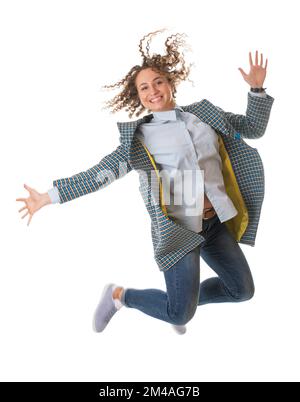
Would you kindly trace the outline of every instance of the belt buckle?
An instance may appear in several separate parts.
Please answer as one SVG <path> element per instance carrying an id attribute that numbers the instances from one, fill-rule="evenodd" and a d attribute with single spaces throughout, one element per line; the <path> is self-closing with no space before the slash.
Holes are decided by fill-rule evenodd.
<path id="1" fill-rule="evenodd" d="M 203 216 L 203 220 L 207 220 L 210 219 L 215 216 L 216 212 L 213 207 L 208 210 L 204 212 Z M 211 213 L 209 212 L 214 212 L 212 216 L 210 217 L 205 217 L 206 212 L 207 213 Z"/>

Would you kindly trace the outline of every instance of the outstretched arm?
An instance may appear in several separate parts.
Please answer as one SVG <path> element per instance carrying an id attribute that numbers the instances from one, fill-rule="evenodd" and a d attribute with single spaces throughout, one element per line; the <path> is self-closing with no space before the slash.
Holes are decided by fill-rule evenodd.
<path id="1" fill-rule="evenodd" d="M 127 150 L 121 145 L 114 151 L 105 157 L 97 164 L 86 171 L 79 173 L 68 178 L 59 179 L 53 181 L 54 188 L 47 193 L 41 193 L 25 184 L 24 185 L 25 189 L 29 192 L 29 196 L 26 198 L 17 198 L 16 201 L 21 201 L 26 204 L 18 212 L 26 211 L 22 219 L 29 214 L 29 217 L 27 225 L 29 225 L 35 212 L 36 212 L 43 207 L 52 203 L 55 198 L 55 194 L 58 198 L 57 201 L 63 203 L 95 191 L 106 186 L 115 180 L 126 175 L 132 169 L 129 163 Z"/>
<path id="2" fill-rule="evenodd" d="M 63 203 L 98 190 L 105 187 L 114 181 L 124 176 L 133 169 L 132 168 L 128 160 L 128 150 L 122 145 L 120 145 L 110 154 L 104 157 L 98 164 L 87 170 L 67 178 L 58 179 L 53 181 L 53 186 L 57 188 L 59 196 L 60 203 Z"/>

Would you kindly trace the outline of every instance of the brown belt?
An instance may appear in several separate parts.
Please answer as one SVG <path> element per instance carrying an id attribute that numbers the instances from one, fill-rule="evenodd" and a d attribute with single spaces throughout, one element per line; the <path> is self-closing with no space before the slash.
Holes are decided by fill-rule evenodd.
<path id="1" fill-rule="evenodd" d="M 204 209 L 203 216 L 203 220 L 206 220 L 211 218 L 216 215 L 216 212 L 213 207 L 209 208 Z"/>

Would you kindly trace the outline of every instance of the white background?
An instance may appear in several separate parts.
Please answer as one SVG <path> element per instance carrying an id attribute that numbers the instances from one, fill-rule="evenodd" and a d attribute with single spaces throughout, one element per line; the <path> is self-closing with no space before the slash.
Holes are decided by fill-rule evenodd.
<path id="1" fill-rule="evenodd" d="M 0 12 L 1 203 L 0 306 L 0 379 L 11 381 L 295 381 L 300 380 L 299 273 L 299 126 L 299 21 L 296 1 L 177 1 L 57 1 L 8 1 L 1 1 Z M 138 176 L 135 171 L 101 191 L 62 205 L 51 205 L 35 214 L 29 227 L 18 211 L 23 206 L 14 199 L 27 196 L 24 183 L 44 193 L 52 186 L 52 180 L 73 175 L 91 167 L 118 146 L 119 135 L 116 122 L 129 120 L 124 112 L 114 115 L 102 110 L 103 102 L 115 95 L 116 91 L 102 92 L 100 86 L 120 81 L 132 66 L 141 62 L 138 46 L 140 39 L 147 33 L 164 27 L 170 28 L 168 33 L 185 32 L 193 51 L 186 55 L 195 63 L 191 76 L 195 86 L 186 81 L 179 86 L 177 101 L 182 106 L 206 98 L 227 111 L 245 114 L 249 87 L 240 74 L 238 66 L 248 72 L 248 51 L 260 50 L 269 60 L 266 82 L 267 92 L 275 98 L 267 131 L 261 139 L 246 142 L 259 150 L 264 163 L 266 179 L 266 193 L 255 247 L 241 246 L 251 267 L 256 285 L 256 297 L 247 303 L 203 306 L 197 310 L 185 336 L 176 335 L 169 324 L 149 317 L 136 310 L 122 308 L 102 334 L 92 332 L 92 317 L 104 284 L 111 282 L 127 287 L 164 289 L 164 279 L 153 258 L 149 218 L 138 190 Z M 202 279 L 213 274 L 201 259 Z"/>

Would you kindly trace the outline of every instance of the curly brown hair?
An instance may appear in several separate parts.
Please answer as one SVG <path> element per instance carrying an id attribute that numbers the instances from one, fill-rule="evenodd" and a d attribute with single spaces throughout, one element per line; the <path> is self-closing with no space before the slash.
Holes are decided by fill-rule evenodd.
<path id="1" fill-rule="evenodd" d="M 106 85 L 101 88 L 111 89 L 123 87 L 122 91 L 110 100 L 105 102 L 106 106 L 102 109 L 112 109 L 111 113 L 115 113 L 124 108 L 129 114 L 130 119 L 134 114 L 137 118 L 146 108 L 141 104 L 135 82 L 137 76 L 139 72 L 147 68 L 151 68 L 155 71 L 164 74 L 171 85 L 172 90 L 172 94 L 175 100 L 178 84 L 182 81 L 188 78 L 192 64 L 187 66 L 183 56 L 184 52 L 180 53 L 179 48 L 190 49 L 183 38 L 187 34 L 175 34 L 168 37 L 165 42 L 166 55 L 154 54 L 150 57 L 149 50 L 150 42 L 154 36 L 166 30 L 162 29 L 150 33 L 144 36 L 140 41 L 139 46 L 139 50 L 142 56 L 143 60 L 141 65 L 136 65 L 130 69 L 125 78 L 113 85 Z M 143 51 L 144 42 L 147 38 L 146 48 L 146 52 Z"/>

